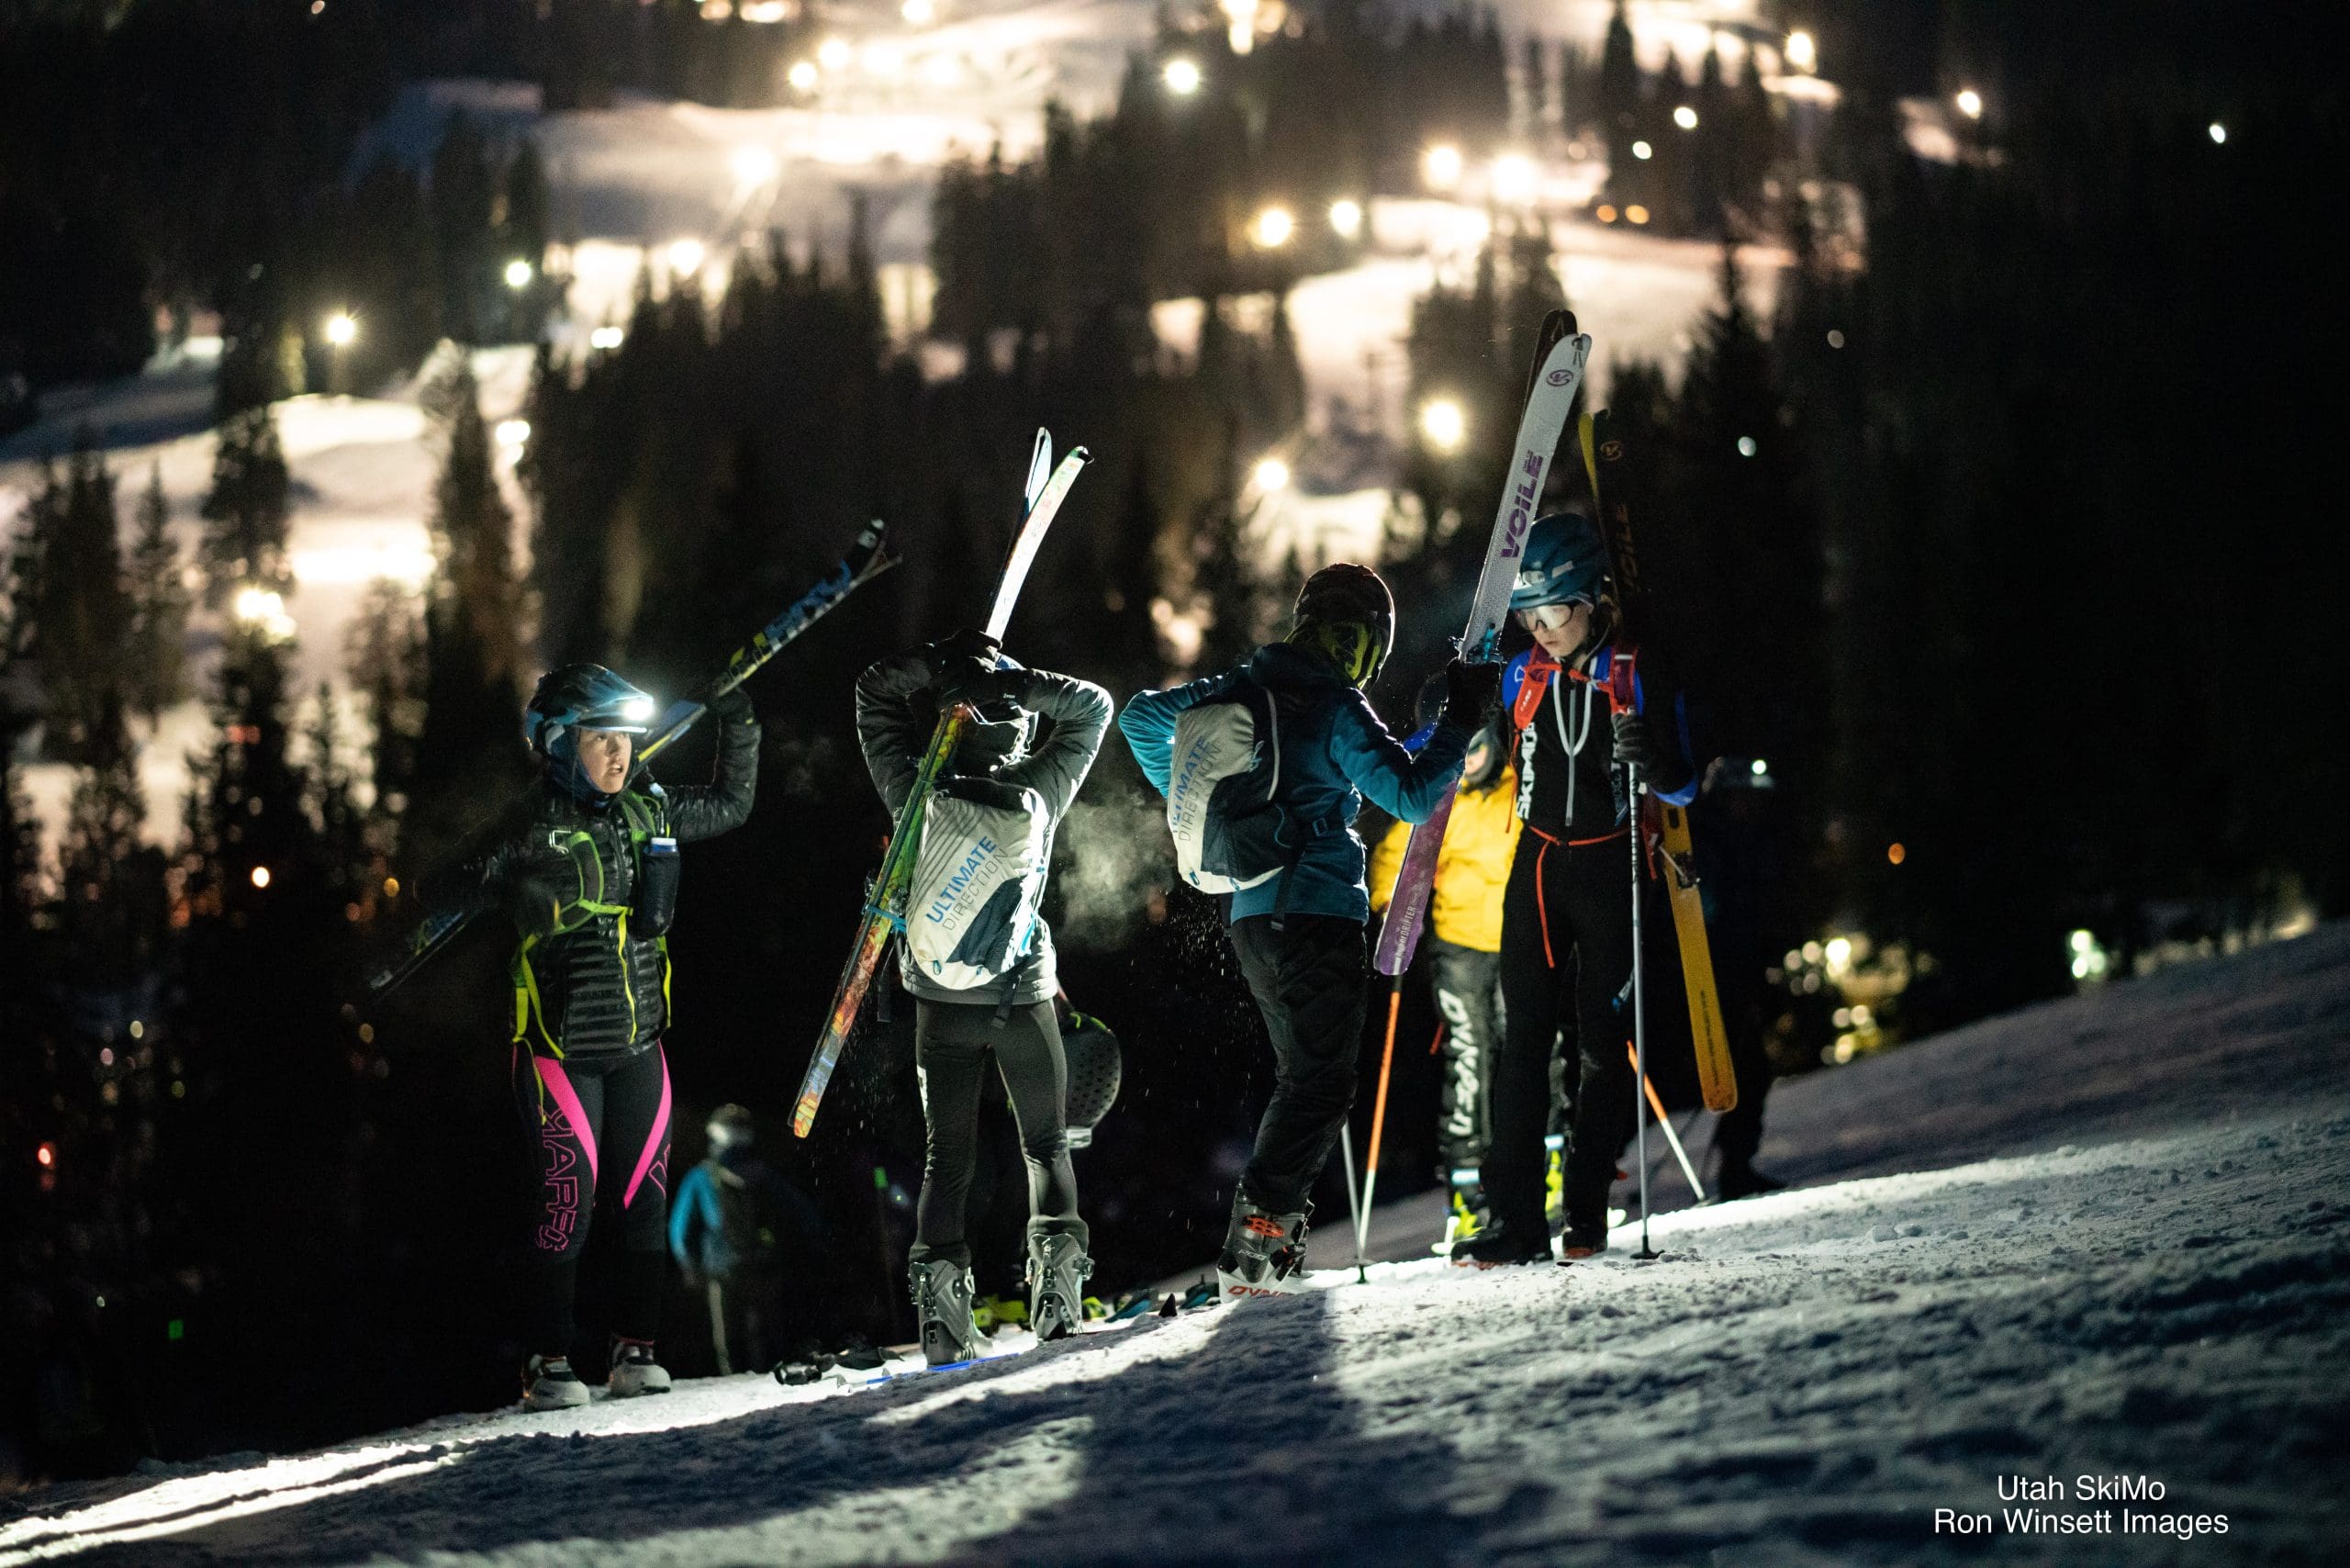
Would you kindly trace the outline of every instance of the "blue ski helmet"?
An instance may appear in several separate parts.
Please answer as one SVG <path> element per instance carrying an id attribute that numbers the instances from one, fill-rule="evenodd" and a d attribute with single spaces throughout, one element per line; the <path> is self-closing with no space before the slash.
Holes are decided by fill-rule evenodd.
<path id="1" fill-rule="evenodd" d="M 1608 569 L 1606 551 L 1596 526 L 1589 518 L 1575 512 L 1560 512 L 1539 519 L 1529 530 L 1510 599 L 1511 610 L 1528 610 L 1544 605 L 1578 601 L 1597 604 Z"/>
<path id="2" fill-rule="evenodd" d="M 578 662 L 561 666 L 543 675 L 525 710 L 522 727 L 526 742 L 546 761 L 548 776 L 576 795 L 600 797 L 600 792 L 588 786 L 578 767 L 575 736 L 578 729 L 614 731 L 641 736 L 647 732 L 655 711 L 655 700 L 599 664 Z"/>

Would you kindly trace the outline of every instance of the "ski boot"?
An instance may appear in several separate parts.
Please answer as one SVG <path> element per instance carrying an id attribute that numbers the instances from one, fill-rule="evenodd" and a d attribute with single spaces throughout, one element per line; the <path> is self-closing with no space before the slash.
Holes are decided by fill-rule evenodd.
<path id="1" fill-rule="evenodd" d="M 1027 1316 L 1039 1344 L 1080 1333 L 1085 1314 L 1083 1282 L 1093 1269 L 1081 1240 L 1073 1234 L 1059 1232 L 1029 1235 L 1027 1275 L 1030 1295 Z"/>
<path id="2" fill-rule="evenodd" d="M 1455 1244 L 1449 1256 L 1453 1264 L 1484 1269 L 1547 1261 L 1551 1258 L 1548 1224 L 1519 1222 L 1498 1216 L 1489 1219 L 1475 1234 Z"/>
<path id="3" fill-rule="evenodd" d="M 973 1315 L 974 1289 L 968 1267 L 942 1258 L 910 1264 L 910 1284 L 920 1327 L 920 1339 L 927 1366 L 936 1367 L 978 1360 L 992 1349 L 991 1340 L 979 1330 Z"/>
<path id="4" fill-rule="evenodd" d="M 1307 1289 L 1304 1269 L 1306 1213 L 1279 1215 L 1237 1197 L 1226 1238 L 1218 1261 L 1218 1296 L 1225 1301 L 1301 1293 Z"/>
<path id="5" fill-rule="evenodd" d="M 1446 1226 L 1442 1237 L 1431 1249 L 1438 1257 L 1449 1257 L 1454 1245 L 1474 1235 L 1484 1222 L 1484 1204 L 1478 1165 L 1461 1165 L 1440 1168 L 1438 1178 L 1447 1182 L 1449 1191 Z"/>
<path id="6" fill-rule="evenodd" d="M 612 1337 L 608 1387 L 611 1397 L 618 1398 L 670 1393 L 671 1378 L 655 1358 L 653 1341 Z"/>
<path id="7" fill-rule="evenodd" d="M 1624 1220 L 1624 1211 L 1603 1205 L 1596 1215 L 1586 1210 L 1570 1214 L 1560 1239 L 1560 1266 L 1568 1266 L 1607 1250 L 1610 1226 Z"/>
<path id="8" fill-rule="evenodd" d="M 1785 1189 L 1788 1183 L 1760 1170 L 1749 1162 L 1725 1162 L 1717 1179 L 1716 1198 L 1720 1201 L 1732 1201 L 1777 1192 Z"/>
<path id="9" fill-rule="evenodd" d="M 571 1369 L 566 1356 L 532 1355 L 524 1366 L 522 1376 L 524 1408 L 535 1412 L 584 1406 L 590 1401 L 589 1388 Z"/>

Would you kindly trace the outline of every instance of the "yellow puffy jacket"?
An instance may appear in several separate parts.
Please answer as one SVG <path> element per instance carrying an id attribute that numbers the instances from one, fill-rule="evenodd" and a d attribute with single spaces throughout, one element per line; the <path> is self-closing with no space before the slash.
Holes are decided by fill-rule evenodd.
<path id="1" fill-rule="evenodd" d="M 1488 789 L 1459 794 L 1439 855 L 1434 887 L 1433 910 L 1435 936 L 1449 944 L 1485 952 L 1500 951 L 1504 895 L 1521 824 L 1516 812 L 1516 782 L 1515 767 L 1504 767 Z M 1397 821 L 1377 845 L 1371 858 L 1368 879 L 1373 910 L 1384 911 L 1392 897 L 1410 833 L 1410 825 Z"/>

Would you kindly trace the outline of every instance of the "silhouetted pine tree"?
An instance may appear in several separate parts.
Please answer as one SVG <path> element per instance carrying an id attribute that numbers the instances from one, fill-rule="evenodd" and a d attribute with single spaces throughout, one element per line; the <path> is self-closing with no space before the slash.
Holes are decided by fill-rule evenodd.
<path id="1" fill-rule="evenodd" d="M 511 517 L 494 476 L 491 438 L 479 409 L 477 389 L 469 369 L 459 360 L 442 401 L 451 411 L 432 523 L 442 563 L 431 585 L 425 615 L 427 676 L 415 789 L 402 833 L 404 857 L 413 865 L 427 863 L 486 808 L 503 797 L 512 778 L 521 659 L 519 590 L 512 567 Z"/>
<path id="2" fill-rule="evenodd" d="M 229 417 L 218 431 L 211 487 L 202 505 L 201 513 L 209 524 L 199 548 L 199 559 L 207 573 L 206 602 L 216 610 L 229 603 L 239 590 L 248 588 L 285 594 L 295 586 L 285 551 L 289 497 L 289 477 L 272 411 L 265 404 Z"/>
<path id="3" fill-rule="evenodd" d="M 118 714 L 127 675 L 124 635 L 129 612 L 122 583 L 113 478 L 84 430 L 62 475 L 45 465 L 42 487 L 30 506 L 20 561 L 20 586 L 30 591 L 30 626 L 25 641 L 39 662 L 47 720 L 43 741 L 51 755 L 80 762 L 95 758 L 109 711 Z"/>
<path id="4" fill-rule="evenodd" d="M 127 573 L 129 623 L 127 667 L 129 705 L 154 725 L 162 711 L 186 696 L 185 643 L 191 601 L 180 551 L 169 532 L 169 506 L 157 464 L 151 471 L 151 483 L 140 500 L 138 531 Z"/>
<path id="5" fill-rule="evenodd" d="M 415 747 L 421 725 L 426 674 L 423 630 L 416 595 L 397 582 L 380 579 L 369 587 L 358 615 L 346 633 L 345 667 L 371 729 L 368 749 L 374 797 L 369 817 L 377 849 L 391 848 L 391 828 L 407 802 L 416 767 Z"/>

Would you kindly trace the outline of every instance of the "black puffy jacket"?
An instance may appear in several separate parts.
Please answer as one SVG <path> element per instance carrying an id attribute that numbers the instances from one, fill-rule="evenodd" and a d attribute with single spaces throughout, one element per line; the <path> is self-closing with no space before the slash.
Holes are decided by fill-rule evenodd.
<path id="1" fill-rule="evenodd" d="M 1038 792 L 1056 827 L 1072 805 L 1113 714 L 1113 702 L 1106 691 L 1088 680 L 1051 672 L 1014 666 L 999 671 L 1003 694 L 1022 715 L 968 725 L 950 769 L 958 776 L 988 778 Z M 901 813 L 915 782 L 937 718 L 934 676 L 922 649 L 878 660 L 856 683 L 856 722 L 861 747 L 877 790 L 893 817 Z M 1050 926 L 1039 917 L 1026 959 L 990 986 L 960 991 L 940 987 L 909 965 L 900 965 L 901 983 L 918 998 L 956 1003 L 1024 1006 L 1052 998 L 1058 988 Z M 1029 749 L 1038 718 L 1050 723 L 1039 745 Z"/>
<path id="2" fill-rule="evenodd" d="M 657 1042 L 667 1022 L 668 965 L 666 938 L 631 927 L 641 848 L 646 838 L 666 835 L 683 843 L 714 836 L 742 824 L 753 808 L 761 732 L 755 721 L 722 723 L 716 777 L 712 784 L 668 789 L 649 781 L 593 808 L 555 787 L 547 788 L 525 820 L 502 834 L 445 881 L 427 890 L 427 901 L 508 913 L 522 938 L 512 963 L 516 999 L 515 1037 L 537 1051 L 568 1058 L 632 1055 Z"/>

